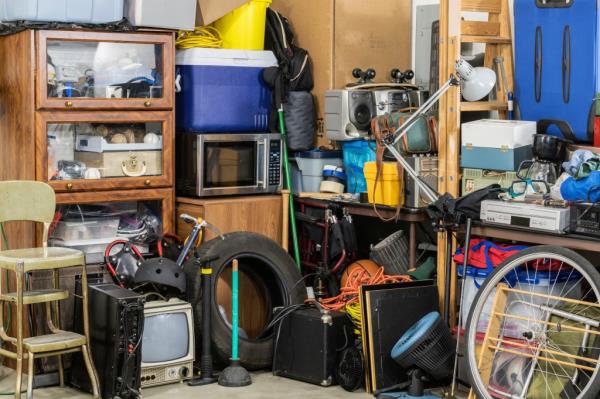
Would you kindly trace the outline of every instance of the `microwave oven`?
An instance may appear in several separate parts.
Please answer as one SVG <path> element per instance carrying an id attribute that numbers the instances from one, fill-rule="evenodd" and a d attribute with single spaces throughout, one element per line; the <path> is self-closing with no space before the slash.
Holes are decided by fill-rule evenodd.
<path id="1" fill-rule="evenodd" d="M 176 140 L 176 171 L 177 175 L 176 184 L 178 195 L 205 197 L 228 195 L 274 193 L 281 189 L 282 183 L 282 143 L 280 135 L 271 133 L 241 134 L 237 133 L 225 134 L 212 134 L 178 133 Z"/>

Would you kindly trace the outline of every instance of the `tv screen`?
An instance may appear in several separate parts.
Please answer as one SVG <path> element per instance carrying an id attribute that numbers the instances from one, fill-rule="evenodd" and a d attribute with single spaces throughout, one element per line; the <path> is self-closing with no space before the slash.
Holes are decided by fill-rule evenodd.
<path id="1" fill-rule="evenodd" d="M 169 313 L 146 316 L 144 323 L 144 328 L 142 342 L 142 363 L 158 363 L 174 361 L 182 358 L 189 354 L 189 336 L 188 320 L 185 312 L 176 312 L 174 313 Z"/>

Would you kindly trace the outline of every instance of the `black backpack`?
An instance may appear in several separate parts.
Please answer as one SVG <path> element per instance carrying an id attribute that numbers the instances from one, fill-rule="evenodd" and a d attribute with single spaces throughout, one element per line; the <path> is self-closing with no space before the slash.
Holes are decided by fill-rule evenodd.
<path id="1" fill-rule="evenodd" d="M 266 68 L 263 73 L 263 79 L 273 90 L 273 104 L 269 124 L 270 131 L 278 132 L 277 110 L 281 104 L 286 104 L 285 111 L 285 120 L 287 127 L 289 149 L 295 151 L 307 150 L 312 147 L 316 125 L 316 118 L 314 100 L 310 92 L 314 86 L 312 64 L 308 52 L 294 44 L 294 35 L 289 22 L 284 16 L 269 8 L 267 12 L 267 17 L 265 41 L 265 49 L 270 50 L 274 53 L 278 61 L 278 67 Z"/>

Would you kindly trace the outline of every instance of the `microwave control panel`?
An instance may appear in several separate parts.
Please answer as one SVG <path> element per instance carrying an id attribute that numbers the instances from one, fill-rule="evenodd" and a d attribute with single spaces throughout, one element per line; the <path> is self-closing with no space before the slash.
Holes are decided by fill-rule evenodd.
<path id="1" fill-rule="evenodd" d="M 281 140 L 271 140 L 269 146 L 269 165 L 268 169 L 269 177 L 269 186 L 279 186 L 281 182 Z"/>

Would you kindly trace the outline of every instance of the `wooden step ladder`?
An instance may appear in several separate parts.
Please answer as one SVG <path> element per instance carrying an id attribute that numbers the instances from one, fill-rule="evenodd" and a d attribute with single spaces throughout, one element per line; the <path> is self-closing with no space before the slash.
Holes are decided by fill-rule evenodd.
<path id="1" fill-rule="evenodd" d="M 440 0 L 440 30 L 439 71 L 440 87 L 452 74 L 456 75 L 455 62 L 461 57 L 461 43 L 485 43 L 485 66 L 497 70 L 494 65 L 494 58 L 503 57 L 506 74 L 506 85 L 509 91 L 513 91 L 514 73 L 510 11 L 508 0 Z M 456 199 L 460 194 L 461 173 L 460 166 L 461 139 L 460 134 L 461 112 L 486 111 L 498 111 L 500 119 L 505 119 L 508 111 L 508 102 L 502 76 L 497 71 L 498 77 L 495 93 L 495 101 L 462 102 L 459 87 L 454 87 L 441 99 L 439 109 L 439 183 L 438 188 L 440 193 L 451 193 Z M 456 270 L 454 269 L 450 277 L 452 281 L 450 294 L 445 292 L 445 268 L 447 256 L 446 234 L 441 232 L 438 236 L 438 285 L 440 292 L 440 307 L 443 307 L 445 295 L 450 295 L 451 304 L 456 304 Z M 481 12 L 489 14 L 487 21 L 476 21 L 466 20 L 463 16 L 463 12 Z M 451 311 L 452 320 L 456 320 L 456 310 L 453 305 Z"/>

